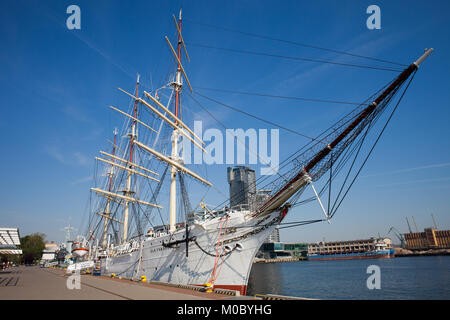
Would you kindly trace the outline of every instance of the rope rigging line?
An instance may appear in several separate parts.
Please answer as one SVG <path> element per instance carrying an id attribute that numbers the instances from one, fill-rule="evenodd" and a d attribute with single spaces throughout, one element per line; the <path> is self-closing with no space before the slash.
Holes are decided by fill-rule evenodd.
<path id="1" fill-rule="evenodd" d="M 342 66 L 347 67 L 359 68 L 376 70 L 396 72 L 402 72 L 402 70 L 394 69 L 378 66 L 374 66 L 362 65 L 347 63 L 333 61 L 329 60 L 325 60 L 308 58 L 288 56 L 275 54 L 271 54 L 262 52 L 251 51 L 236 49 L 217 47 L 209 45 L 200 44 L 194 43 L 189 43 L 190 46 L 208 49 L 212 49 L 230 52 L 246 54 L 250 55 L 263 56 L 297 61 L 301 61 L 319 63 L 329 64 Z"/>
<path id="2" fill-rule="evenodd" d="M 180 172 L 177 176 L 178 176 L 180 184 L 181 195 L 182 197 L 183 207 L 185 215 L 185 219 L 186 221 L 188 220 L 188 216 L 193 210 L 192 211 L 192 206 L 190 202 L 186 186 L 185 187 L 184 174 Z"/>
<path id="3" fill-rule="evenodd" d="M 125 174 L 123 173 L 119 175 L 115 175 L 115 177 L 113 181 L 113 186 L 120 185 L 122 184 L 125 178 Z M 111 214 L 110 212 L 110 217 L 115 218 L 117 214 L 118 209 L 120 206 L 122 202 L 122 200 L 120 200 L 117 204 L 116 209 L 111 210 L 111 211 L 115 211 Z M 107 200 L 105 197 L 101 197 L 101 203 L 98 204 L 97 207 L 102 209 L 106 206 L 106 202 Z M 93 234 L 96 233 L 100 223 L 102 219 L 103 218 L 99 217 L 99 222 L 95 228 L 94 227 L 95 233 L 94 231 L 90 232 Z M 96 216 L 95 213 L 92 215 L 92 219 Z M 115 224 L 109 223 L 107 224 L 112 226 Z M 89 229 L 91 226 L 91 222 L 88 227 Z M 107 183 L 107 181 L 104 182 Z"/>
<path id="4" fill-rule="evenodd" d="M 339 174 L 341 170 L 347 162 L 347 161 L 353 153 L 355 149 L 358 149 L 358 153 L 362 145 L 369 130 L 369 126 L 361 138 L 357 141 L 359 142 L 354 146 L 353 151 L 347 152 L 353 148 L 348 148 L 346 151 L 347 155 L 344 154 L 340 161 L 338 163 L 338 168 L 332 173 L 332 167 L 330 167 L 330 176 L 325 184 L 319 192 L 318 195 L 321 196 L 327 188 L 329 192 L 328 197 L 328 204 L 327 211 L 328 219 L 312 220 L 301 221 L 295 222 L 282 223 L 283 227 L 280 227 L 280 229 L 295 227 L 313 223 L 321 222 L 326 221 L 332 218 L 332 216 L 330 213 L 331 187 L 331 183 L 333 178 Z M 308 203 L 317 199 L 316 195 L 297 203 L 295 199 L 292 203 L 292 208 Z M 347 179 L 349 173 L 350 173 L 354 163 L 358 155 L 356 154 L 353 162 L 350 168 L 346 178 Z M 340 194 L 340 192 L 336 198 L 335 204 Z M 342 186 L 342 189 L 345 184 L 346 180 L 345 180 Z M 368 125 L 371 126 L 373 122 Z"/>
<path id="5" fill-rule="evenodd" d="M 327 210 L 327 216 L 329 216 L 330 212 L 330 205 L 331 197 L 332 185 L 331 187 L 333 172 L 333 156 L 331 153 L 330 160 L 330 164 L 331 162 L 330 169 L 330 174 L 328 182 L 328 193 Z"/>
<path id="6" fill-rule="evenodd" d="M 316 220 L 308 220 L 295 222 L 287 223 L 281 223 L 279 229 L 283 229 L 295 227 L 311 224 L 316 223 L 327 221 L 327 219 L 320 219 Z"/>
<path id="7" fill-rule="evenodd" d="M 132 225 L 133 219 L 136 225 L 136 231 L 134 232 L 130 232 L 130 235 L 134 235 L 135 236 L 131 238 L 134 238 L 139 237 L 139 240 L 141 240 L 141 238 L 144 234 L 144 230 L 143 230 L 141 222 L 139 218 L 139 209 L 143 210 L 140 204 L 135 205 L 135 203 L 131 203 L 131 221 L 130 226 Z M 137 210 L 136 208 L 137 206 Z"/>
<path id="8" fill-rule="evenodd" d="M 307 98 L 301 97 L 285 96 L 265 94 L 259 93 L 255 93 L 239 91 L 221 89 L 201 87 L 199 86 L 194 86 L 194 88 L 202 90 L 206 90 L 220 92 L 236 94 L 256 96 L 272 98 L 286 99 L 290 100 L 294 100 L 314 102 L 329 103 L 340 104 L 355 105 L 360 106 L 364 104 L 365 103 L 348 102 L 344 101 L 330 100 L 323 99 Z"/>
<path id="9" fill-rule="evenodd" d="M 156 203 L 157 198 L 160 192 L 161 188 L 166 176 L 168 171 L 169 165 L 167 164 L 160 178 L 160 182 L 157 185 L 155 189 L 152 193 L 152 197 L 150 201 L 152 203 Z M 149 216 L 150 216 L 152 212 L 154 207 L 150 206 L 149 206 L 147 210 L 145 210 L 144 213 L 147 217 L 147 218 L 150 223 L 150 219 Z M 164 221 L 161 212 L 160 208 L 156 208 L 159 214 L 160 220 L 161 218 L 161 222 L 164 226 Z M 147 182 L 151 191 L 152 185 L 151 187 L 150 181 L 147 180 Z M 149 211 L 148 214 L 145 211 Z"/>
<path id="10" fill-rule="evenodd" d="M 341 144 L 339 148 L 335 148 L 333 154 L 339 157 L 339 155 L 347 149 L 347 148 L 354 140 L 368 123 L 368 118 L 358 126 L 355 130 L 352 135 L 348 136 L 348 138 Z M 322 159 L 321 163 L 316 163 L 314 175 L 316 180 L 329 169 L 329 160 L 325 159 Z M 312 159 L 307 155 L 310 153 L 317 154 L 317 150 L 314 149 L 318 146 L 313 146 L 302 154 L 304 159 L 297 157 L 297 161 L 299 161 L 304 164 Z M 339 133 L 332 125 L 330 135 Z M 361 111 L 358 111 L 358 113 L 353 115 L 353 117 L 357 117 L 359 118 L 361 114 L 365 110 Z M 337 122 L 342 124 L 342 120 Z M 305 155 L 308 158 L 304 158 Z"/>
<path id="11" fill-rule="evenodd" d="M 141 259 L 137 259 L 136 261 L 124 270 L 121 272 L 116 274 L 116 275 L 120 275 L 126 272 L 135 266 L 136 266 L 136 265 L 139 261 Z"/>
<path id="12" fill-rule="evenodd" d="M 339 174 L 344 167 L 347 162 L 350 158 L 353 153 L 358 147 L 361 144 L 364 137 L 360 136 L 358 143 L 357 141 L 354 146 L 351 145 L 355 142 L 352 142 L 349 146 L 349 148 L 343 153 L 336 166 L 334 172 L 329 171 L 331 175 L 327 182 L 318 193 L 319 196 L 322 196 L 327 187 L 331 193 L 331 183 L 332 179 L 339 175 Z M 296 202 L 291 206 L 294 207 L 308 203 L 312 201 L 316 200 L 316 196 L 312 196 L 312 197 L 306 199 L 298 202 Z M 330 168 L 331 170 L 331 165 Z"/>
<path id="13" fill-rule="evenodd" d="M 363 143 L 365 137 L 364 135 L 357 138 L 360 140 L 352 140 L 348 147 L 341 156 L 336 166 L 336 169 L 331 178 L 333 178 L 338 175 L 357 148 Z M 293 205 L 293 207 L 305 204 L 312 201 L 316 200 L 315 196 L 306 199 Z M 326 188 L 330 186 L 331 182 L 329 179 L 327 183 L 320 191 L 319 194 L 320 197 L 322 195 Z M 381 115 L 384 110 L 379 113 L 374 117 L 373 116 L 372 122 L 376 122 Z M 356 144 L 353 146 L 351 145 Z M 340 193 L 338 196 L 339 197 Z"/>
<path id="14" fill-rule="evenodd" d="M 300 46 L 325 51 L 361 58 L 370 60 L 392 64 L 402 66 L 407 66 L 407 65 L 399 63 L 377 58 L 355 54 L 345 51 L 341 51 L 308 44 L 287 40 L 273 37 L 264 35 L 247 32 L 242 31 L 224 27 L 223 26 L 219 26 L 203 23 L 197 22 L 187 18 L 183 18 L 186 22 L 199 25 L 222 30 L 229 32 L 236 33 L 244 35 L 251 37 L 264 39 L 274 41 L 280 42 L 297 46 Z"/>
<path id="15" fill-rule="evenodd" d="M 391 93 L 389 97 L 386 99 L 383 107 L 371 117 L 366 125 L 369 125 L 369 128 L 366 130 L 369 130 L 372 125 L 372 121 L 379 118 L 381 114 L 385 109 L 384 106 L 386 106 L 391 100 L 396 93 L 400 88 L 403 85 L 400 85 L 396 90 Z M 340 162 L 342 165 L 337 169 L 340 169 L 335 171 L 334 175 L 330 170 L 330 177 L 329 184 L 328 184 L 323 187 L 320 193 L 324 191 L 327 186 L 327 185 L 330 186 L 332 177 L 335 177 L 333 176 L 342 170 L 340 170 L 346 162 L 346 161 L 345 157 L 342 157 Z M 358 149 L 359 150 L 362 143 L 364 142 L 365 136 L 367 133 L 366 131 L 365 134 L 361 137 L 360 135 L 359 140 L 359 141 L 354 147 L 352 152 L 349 152 L 349 156 L 353 155 L 354 150 Z M 345 197 L 351 186 L 356 179 L 358 175 L 362 168 L 363 167 L 361 167 L 344 196 Z M 347 145 L 347 147 L 352 145 L 355 140 L 356 139 L 352 138 L 348 140 L 351 142 Z M 330 210 L 328 206 L 328 211 L 331 218 L 335 213 L 337 209 L 337 207 L 330 215 Z M 363 164 L 364 165 L 370 155 L 370 153 L 369 153 L 366 158 L 366 159 Z M 346 148 L 348 149 L 344 152 L 344 156 L 347 151 L 348 151 L 352 149 L 353 148 Z M 400 102 L 401 98 L 400 99 L 397 104 L 396 109 Z M 340 199 L 336 198 L 335 204 Z M 412 80 L 412 78 L 411 77 L 409 84 Z M 377 142 L 380 137 L 382 132 L 377 140 Z M 313 197 L 312 200 L 313 200 L 317 197 Z M 339 204 L 342 203 L 342 198 Z M 403 92 L 402 96 L 403 98 L 403 94 L 406 92 Z M 387 126 L 387 122 L 385 126 L 386 127 Z M 323 220 L 319 220 L 317 221 L 321 221 Z M 300 225 L 302 224 L 298 224 L 296 225 Z M 347 159 L 349 158 L 348 156 Z"/>
<path id="16" fill-rule="evenodd" d="M 319 192 L 318 195 L 321 196 L 328 187 L 330 195 L 331 191 L 331 180 L 338 176 L 347 163 L 348 161 L 355 152 L 355 150 L 360 149 L 370 128 L 369 127 L 363 135 L 358 138 L 358 139 L 351 142 L 348 147 L 341 156 L 336 166 L 334 171 L 326 183 Z M 315 195 L 302 201 L 296 203 L 291 206 L 294 207 L 308 203 L 317 199 Z M 350 167 L 346 177 L 336 198 L 338 199 L 345 184 L 349 174 L 350 174 L 353 163 L 351 167 Z M 370 127 L 378 120 L 382 113 L 381 111 L 379 114 L 374 117 L 369 124 Z M 358 154 L 355 154 L 354 162 L 358 156 Z M 330 210 L 327 211 L 330 212 Z"/>
<path id="17" fill-rule="evenodd" d="M 343 183 L 339 192 L 336 198 L 337 199 L 338 199 L 346 183 L 355 163 L 358 156 L 360 152 L 368 133 L 373 123 L 373 119 L 371 119 L 364 133 L 360 138 L 360 142 L 355 145 L 358 146 L 354 148 L 357 150 L 349 169 Z M 352 152 L 349 152 L 349 159 Z M 346 164 L 346 161 L 342 162 Z M 334 205 L 334 203 L 332 208 L 333 210 Z"/>
<path id="18" fill-rule="evenodd" d="M 228 128 L 220 121 L 216 118 L 209 112 L 207 108 L 206 108 L 196 99 L 191 95 L 189 93 L 189 97 L 195 102 L 208 114 L 218 123 L 223 127 L 226 129 Z M 246 144 L 236 137 L 236 140 L 242 144 L 244 145 L 244 146 L 248 151 L 253 153 L 253 151 L 252 150 L 248 148 Z M 266 165 L 268 165 L 257 153 L 256 154 L 260 161 Z M 273 172 L 283 178 L 278 172 L 272 169 Z M 218 189 L 213 186 L 213 188 L 220 192 Z M 270 165 L 269 168 L 271 168 Z"/>
<path id="19" fill-rule="evenodd" d="M 138 209 L 137 211 L 133 210 L 131 218 L 131 223 L 129 224 L 130 228 L 133 224 L 132 223 L 133 219 L 136 225 L 137 236 L 134 232 L 130 232 L 130 235 L 136 235 L 130 238 L 141 237 L 144 233 L 144 228 L 148 223 L 153 227 L 150 217 L 153 207 L 150 207 L 150 212 L 147 214 L 146 210 L 139 204 L 132 206 L 132 209 Z M 156 201 L 155 196 L 157 196 L 162 183 L 158 183 L 158 184 L 154 193 L 152 186 L 148 180 L 148 189 L 142 189 L 142 187 L 139 191 L 137 179 L 133 179 L 133 187 L 136 191 L 136 194 L 141 194 L 140 198 L 144 197 L 145 198 L 149 196 L 149 191 L 153 200 L 152 203 Z M 142 140 L 144 141 L 150 138 L 154 133 L 144 130 L 144 135 L 142 135 Z M 161 132 L 162 120 L 154 143 L 155 145 Z M 161 221 L 164 225 L 163 219 L 161 215 L 161 210 L 157 208 Z M 146 162 L 148 164 L 147 167 L 151 167 L 151 158 L 148 158 Z M 137 148 L 136 153 L 136 157 L 140 157 L 140 153 Z M 157 122 L 155 117 L 153 117 L 153 123 Z M 163 180 L 165 176 L 164 173 L 162 178 Z M 128 146 L 127 149 L 125 153 L 128 151 Z M 140 210 L 143 213 L 139 213 Z"/>
<path id="20" fill-rule="evenodd" d="M 89 224 L 88 225 L 87 233 L 89 237 L 94 235 L 94 234 L 99 238 L 101 237 L 96 234 L 103 231 L 99 230 L 100 224 L 103 220 L 103 218 L 99 216 L 99 218 L 95 213 L 91 215 Z M 97 202 L 96 208 L 102 210 L 100 211 L 104 211 L 103 207 L 107 207 L 106 206 L 107 199 L 105 197 L 101 197 L 99 202 Z M 123 174 L 119 176 L 115 175 L 115 178 L 113 182 L 113 186 L 118 185 L 120 185 L 124 180 L 124 174 Z M 122 202 L 122 200 L 120 200 L 117 204 L 117 206 L 111 210 L 110 215 L 111 218 L 115 218 L 117 215 L 118 208 L 119 208 Z M 91 228 L 93 223 L 94 223 L 94 218 L 96 218 L 97 216 L 98 220 L 98 221 L 96 225 L 93 229 Z M 107 224 L 112 226 L 115 224 L 111 223 Z M 112 201 L 113 205 L 117 203 L 113 201 Z M 118 179 L 118 184 L 117 182 Z"/>
<path id="21" fill-rule="evenodd" d="M 374 93 L 370 96 L 357 107 L 352 110 L 339 119 L 338 121 L 318 135 L 317 138 L 321 138 L 323 140 L 329 137 L 329 136 L 334 133 L 330 130 L 333 128 L 336 130 L 341 128 L 352 120 L 360 114 L 356 111 L 362 106 L 369 102 L 377 95 L 392 83 L 394 79 L 379 89 Z M 292 158 L 297 155 L 301 155 L 300 153 L 311 145 L 315 141 L 310 141 L 305 145 L 301 148 L 293 153 L 280 163 L 279 171 L 285 168 L 292 163 Z M 220 124 L 225 127 L 225 125 L 215 118 L 210 112 L 191 96 L 192 99 L 206 112 L 216 121 Z M 255 180 L 255 185 L 262 183 L 266 181 L 273 176 L 268 175 L 266 176 L 262 176 Z M 225 205 L 229 200 L 233 199 L 233 196 L 230 197 L 226 196 L 226 200 L 218 205 L 212 210 L 217 209 Z M 262 189 L 266 188 L 274 182 L 270 180 Z M 277 173 L 280 177 L 284 179 L 279 173 Z M 354 113 L 353 117 L 349 116 Z M 313 196 L 310 201 L 314 200 Z M 342 119 L 346 119 L 346 121 L 342 121 Z M 336 127 L 337 123 L 339 125 Z"/>
<path id="22" fill-rule="evenodd" d="M 225 256 L 223 256 L 224 251 L 223 244 L 224 241 L 222 237 L 221 249 L 220 247 L 221 254 L 219 258 L 220 260 L 220 265 L 218 270 L 216 274 L 216 266 L 213 270 L 213 272 L 211 276 L 212 280 L 210 280 L 210 282 L 213 286 L 220 273 L 225 260 Z M 229 216 L 227 215 L 225 223 L 225 229 L 223 237 L 224 237 L 226 233 L 228 220 Z"/>
<path id="23" fill-rule="evenodd" d="M 222 231 L 224 219 L 223 215 L 220 220 L 219 231 L 217 243 L 217 248 L 214 263 L 213 269 L 210 277 L 209 282 L 213 284 L 216 278 L 215 276 L 217 265 L 219 261 L 219 251 L 221 255 L 222 253 L 223 239 Z M 228 221 L 228 216 L 226 216 L 225 227 L 225 231 L 226 229 L 226 224 Z"/>
<path id="24" fill-rule="evenodd" d="M 194 93 L 198 95 L 217 104 L 225 107 L 235 111 L 241 113 L 258 120 L 260 121 L 279 128 L 290 132 L 303 137 L 311 140 L 320 142 L 326 145 L 326 143 L 322 141 L 309 136 L 303 134 L 299 132 L 280 125 L 268 120 L 266 120 L 258 116 L 253 115 L 247 112 L 235 107 L 226 104 L 209 97 L 197 92 Z"/>
<path id="25" fill-rule="evenodd" d="M 332 172 L 330 167 L 330 177 L 326 185 L 321 190 L 319 193 L 320 195 L 328 186 L 329 190 L 328 207 L 329 218 L 332 218 L 340 206 L 359 174 L 363 168 L 391 119 L 413 79 L 417 70 L 413 74 L 402 94 L 373 145 L 356 174 L 340 200 L 339 198 L 357 158 L 367 134 L 372 126 L 372 121 L 379 118 L 380 114 L 385 110 L 381 109 L 378 113 L 371 115 L 366 128 L 361 130 L 365 130 L 364 134 L 358 138 L 358 136 L 361 131 L 357 133 L 354 137 L 350 137 L 349 141 L 345 148 L 352 146 L 353 150 L 347 154 L 350 156 L 342 157 L 338 163 L 338 169 Z M 342 63 L 332 61 L 308 59 L 309 58 L 292 57 L 270 54 L 256 52 L 222 48 L 196 44 L 192 44 L 190 45 L 201 47 L 235 52 L 248 54 L 268 56 L 286 59 L 333 64 L 345 66 L 374 69 L 389 71 L 401 72 L 401 70 L 390 69 L 382 67 L 366 66 Z M 287 128 L 244 111 L 221 102 L 197 92 L 194 93 L 208 100 L 225 107 L 241 113 L 258 120 L 309 139 L 311 140 L 307 145 L 316 142 L 317 146 L 319 143 L 326 144 L 324 141 L 304 135 L 294 130 Z M 355 150 L 357 150 L 344 182 L 331 208 L 331 215 L 330 212 L 331 182 L 335 174 L 339 173 Z M 200 89 L 233 93 L 239 94 L 260 96 L 265 97 L 298 100 L 317 102 L 357 105 L 359 107 L 365 105 L 365 103 L 360 103 L 337 101 L 330 100 L 312 99 L 297 97 L 289 97 L 247 92 L 226 90 L 208 88 L 196 87 Z M 132 204 L 132 208 L 141 210 L 132 210 L 131 220 L 133 220 L 136 224 L 136 229 L 140 237 L 143 233 L 142 224 L 145 220 L 138 217 L 139 211 L 144 212 L 149 223 L 151 224 L 149 217 L 139 204 Z M 318 220 L 308 220 L 296 222 L 285 223 L 283 227 L 279 228 L 286 228 L 324 221 L 324 219 Z M 383 104 L 383 108 L 387 105 L 398 91 L 403 85 L 403 82 L 398 88 L 391 92 Z M 188 93 L 190 97 L 206 111 L 213 119 L 226 128 L 222 123 L 218 120 L 192 96 Z M 96 233 L 103 218 L 100 218 L 93 230 L 89 230 L 90 237 Z M 324 134 L 328 132 L 327 138 L 339 129 L 331 127 L 322 133 Z M 216 262 L 215 261 L 213 272 L 211 275 L 212 282 L 215 281 Z M 227 254 L 219 254 L 219 243 L 215 257 L 223 257 Z M 352 118 L 346 120 L 344 124 L 340 124 L 341 127 L 359 114 L 355 114 Z M 95 223 L 93 218 L 88 223 L 90 228 Z M 339 53 L 339 51 L 325 49 L 323 48 L 317 47 L 317 49 L 321 49 Z M 123 182 L 125 174 L 121 174 L 119 181 Z M 287 178 L 276 172 L 280 178 L 285 180 Z M 195 239 L 195 242 L 200 249 L 206 253 L 209 254 L 201 248 Z M 343 155 L 345 155 L 351 148 L 344 150 Z M 294 202 L 297 201 L 300 195 L 296 194 L 297 196 Z M 222 221 L 223 217 L 222 216 L 220 229 L 222 229 Z M 104 197 L 101 201 L 104 203 L 106 200 Z M 116 176 L 113 183 L 115 183 L 118 177 Z M 332 164 L 333 154 L 331 154 L 331 162 Z M 220 251 L 222 251 L 223 242 L 222 242 Z M 134 186 L 137 184 L 136 180 L 134 180 Z M 160 210 L 159 210 L 161 221 L 162 219 Z M 220 243 L 220 230 L 219 232 L 219 241 Z M 286 162 L 288 166 L 291 162 Z M 312 197 L 313 200 L 318 197 Z M 116 208 L 120 207 L 119 203 Z M 128 147 L 125 152 L 126 153 L 128 151 Z M 293 156 L 292 155 L 288 157 L 288 159 Z M 187 211 L 187 207 L 185 207 L 185 211 Z M 130 222 L 130 227 L 133 225 Z M 354 144 L 355 140 L 358 142 Z M 279 39 L 278 41 L 284 41 Z M 310 46 L 310 47 L 314 48 L 314 46 Z M 298 153 L 298 150 L 294 155 Z M 221 191 L 215 188 L 219 192 Z M 226 228 L 226 222 L 225 224 L 225 230 Z M 277 40 L 277 39 L 270 39 L 273 40 Z M 182 182 L 184 186 L 184 181 Z M 358 108 L 353 109 L 357 110 Z"/>
<path id="26" fill-rule="evenodd" d="M 371 148 L 358 171 L 349 186 L 347 190 L 340 201 L 332 212 L 331 217 L 334 215 L 337 210 L 348 193 L 353 184 L 363 168 L 374 149 L 389 123 L 398 107 L 406 92 L 415 76 L 417 69 L 416 69 L 412 75 L 407 85 L 403 91 L 397 103 L 388 118 L 380 133 Z M 400 89 L 399 87 L 396 91 Z"/>
<path id="27" fill-rule="evenodd" d="M 217 120 L 216 118 L 215 120 Z M 214 117 L 213 116 L 213 118 L 214 118 Z"/>
<path id="28" fill-rule="evenodd" d="M 328 212 L 329 218 L 332 218 L 337 211 L 339 207 L 350 190 L 356 179 L 363 168 L 388 124 L 394 113 L 398 107 L 415 74 L 414 73 L 409 82 L 391 113 L 384 126 L 363 162 L 354 177 L 341 199 L 340 197 L 348 179 L 366 137 L 370 129 L 372 129 L 373 125 L 381 116 L 386 109 L 382 108 L 370 121 L 369 125 L 363 136 L 360 137 L 358 142 L 351 148 L 347 149 L 348 154 L 343 156 L 338 164 L 338 168 L 330 177 L 327 182 L 320 191 L 318 195 L 322 195 L 327 187 L 331 193 L 331 179 L 335 177 L 341 170 L 350 158 L 350 157 L 354 152 L 355 154 L 354 158 L 343 183 L 335 200 L 331 208 L 328 208 Z M 394 91 L 390 95 L 385 101 L 384 105 L 387 105 L 393 98 L 403 85 L 401 85 Z M 291 206 L 294 207 L 307 203 L 316 199 L 316 197 L 314 196 L 293 205 Z"/>

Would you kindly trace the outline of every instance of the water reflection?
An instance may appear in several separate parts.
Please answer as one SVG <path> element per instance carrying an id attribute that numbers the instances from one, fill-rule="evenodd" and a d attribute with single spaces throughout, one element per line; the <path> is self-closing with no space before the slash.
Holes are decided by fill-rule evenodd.
<path id="1" fill-rule="evenodd" d="M 308 261 L 277 263 L 259 263 L 253 265 L 249 278 L 247 295 L 262 294 L 277 294 L 291 296 L 321 299 L 450 299 L 450 256 L 431 256 L 429 257 L 412 257 L 385 259 L 345 260 L 329 261 Z M 380 267 L 381 275 L 381 290 L 368 290 L 366 283 L 368 276 L 367 267 L 371 265 L 376 265 Z"/>
<path id="2" fill-rule="evenodd" d="M 281 265 L 280 263 L 257 263 L 252 266 L 249 278 L 247 294 L 249 295 L 262 294 L 280 294 L 282 287 L 283 283 Z"/>

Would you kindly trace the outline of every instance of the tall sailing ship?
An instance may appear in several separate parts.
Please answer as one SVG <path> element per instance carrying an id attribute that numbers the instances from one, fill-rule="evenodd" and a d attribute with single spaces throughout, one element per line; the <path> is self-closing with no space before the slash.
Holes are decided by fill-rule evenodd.
<path id="1" fill-rule="evenodd" d="M 192 209 L 186 184 L 187 179 L 196 181 L 207 187 L 212 187 L 212 183 L 186 166 L 183 161 L 182 140 L 186 140 L 202 152 L 206 152 L 204 142 L 183 120 L 182 114 L 181 93 L 185 82 L 192 91 L 182 60 L 190 60 L 181 32 L 182 20 L 181 11 L 178 20 L 173 16 L 176 27 L 178 44 L 175 50 L 167 36 L 165 39 L 176 63 L 176 71 L 171 81 L 161 89 L 141 93 L 139 75 L 133 94 L 119 89 L 131 98 L 130 111 L 126 112 L 118 107 L 110 107 L 126 119 L 122 132 L 125 137 L 122 144 L 117 141 L 118 131 L 115 129 L 111 152 L 100 151 L 101 156 L 95 159 L 107 170 L 101 186 L 92 188 L 96 200 L 86 240 L 83 248 L 90 247 L 90 257 L 101 261 L 102 274 L 114 274 L 127 278 L 138 278 L 145 275 L 148 281 L 158 281 L 181 284 L 201 285 L 209 282 L 213 287 L 237 290 L 245 294 L 253 260 L 260 246 L 293 206 L 300 201 L 303 192 L 310 185 L 326 217 L 316 221 L 329 221 L 334 212 L 325 209 L 320 197 L 324 189 L 317 191 L 313 184 L 330 171 L 329 185 L 342 165 L 364 140 L 368 132 L 398 92 L 408 85 L 420 65 L 433 49 L 428 50 L 383 88 L 319 136 L 287 159 L 265 187 L 264 197 L 249 197 L 248 202 L 233 205 L 242 194 L 230 194 L 230 199 L 220 208 L 213 209 L 201 202 L 200 209 Z M 159 200 L 163 184 L 169 175 L 169 224 L 153 225 L 150 218 L 165 211 Z M 162 89 L 170 91 L 168 95 L 162 95 Z"/>

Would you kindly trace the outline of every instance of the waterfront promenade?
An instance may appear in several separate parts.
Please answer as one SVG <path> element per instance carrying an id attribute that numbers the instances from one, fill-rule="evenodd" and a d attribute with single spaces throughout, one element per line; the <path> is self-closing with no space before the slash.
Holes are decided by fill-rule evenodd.
<path id="1" fill-rule="evenodd" d="M 94 300 L 98 299 L 105 300 L 179 300 L 234 299 L 240 297 L 233 297 L 212 293 L 201 292 L 185 289 L 132 281 L 128 280 L 113 279 L 104 277 L 97 277 L 90 275 L 81 275 L 80 289 L 68 289 L 66 284 L 68 277 L 63 270 L 43 268 L 36 266 L 24 267 L 26 266 L 20 266 L 0 271 L 0 300 Z"/>

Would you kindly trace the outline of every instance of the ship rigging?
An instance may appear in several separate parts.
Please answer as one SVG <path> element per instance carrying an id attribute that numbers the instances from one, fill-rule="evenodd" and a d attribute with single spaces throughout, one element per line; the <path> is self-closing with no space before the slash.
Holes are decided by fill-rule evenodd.
<path id="1" fill-rule="evenodd" d="M 180 10 L 178 19 L 173 15 L 177 38 L 176 50 L 167 36 L 165 40 L 176 64 L 176 72 L 167 85 L 152 92 L 141 90 L 139 74 L 133 94 L 118 88 L 132 100 L 128 112 L 116 105 L 109 108 L 125 118 L 125 124 L 121 132 L 127 141 L 118 144 L 118 130 L 114 131 L 111 153 L 104 151 L 96 159 L 103 167 L 106 178 L 101 180 L 101 186 L 90 188 L 98 197 L 94 204 L 94 215 L 90 216 L 88 237 L 94 256 L 103 259 L 103 272 L 135 277 L 145 274 L 152 280 L 191 284 L 210 282 L 225 288 L 231 288 L 245 292 L 252 261 L 262 242 L 276 225 L 290 227 L 331 220 L 340 206 L 379 140 L 421 64 L 434 49 L 429 49 L 391 81 L 318 136 L 312 137 L 224 103 L 194 91 L 186 72 L 184 61 L 191 61 L 182 34 L 182 14 Z M 270 191 L 263 200 L 253 197 L 245 206 L 233 207 L 229 204 L 240 194 L 230 194 L 224 202 L 214 208 L 209 208 L 201 201 L 199 215 L 192 207 L 185 178 L 196 181 L 205 186 L 217 190 L 209 180 L 184 164 L 182 142 L 185 138 L 202 152 L 206 152 L 205 143 L 184 121 L 181 101 L 184 84 L 189 88 L 188 96 L 222 126 L 226 128 L 197 98 L 201 98 L 296 134 L 310 140 L 305 146 L 285 159 L 274 175 L 261 177 L 254 183 Z M 282 222 L 290 209 L 316 199 L 325 218 L 286 223 Z M 355 165 L 368 134 L 391 104 L 394 104 L 378 135 L 358 169 Z M 348 163 L 349 169 L 335 199 L 331 204 L 331 183 Z M 163 207 L 160 197 L 167 175 L 169 179 L 169 204 L 167 209 Z M 314 194 L 312 198 L 301 200 L 302 194 L 309 185 Z M 329 171 L 329 176 L 324 186 L 319 190 L 314 186 Z M 154 226 L 152 221 L 157 211 L 162 225 Z M 320 197 L 328 190 L 328 203 L 324 204 Z M 167 224 L 161 213 L 167 210 L 169 219 Z M 160 96 L 169 90 L 165 104 Z M 358 66 L 362 67 L 387 71 L 382 67 Z M 322 101 L 336 104 L 343 101 Z M 259 54 L 253 51 L 238 53 Z M 131 233 L 133 221 L 136 230 Z M 316 62 L 329 63 L 315 58 Z M 293 57 L 278 57 L 286 60 Z"/>

